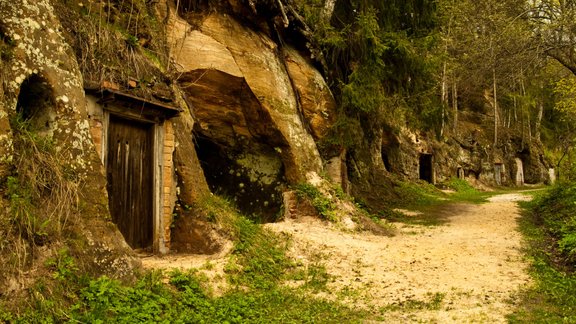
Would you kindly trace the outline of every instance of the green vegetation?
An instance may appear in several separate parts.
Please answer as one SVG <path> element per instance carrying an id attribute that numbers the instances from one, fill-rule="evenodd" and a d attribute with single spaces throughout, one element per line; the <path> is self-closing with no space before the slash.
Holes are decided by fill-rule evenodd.
<path id="1" fill-rule="evenodd" d="M 392 304 L 381 308 L 381 311 L 384 313 L 388 311 L 398 311 L 427 310 L 439 310 L 441 307 L 445 297 L 444 293 L 435 292 L 437 293 L 427 293 L 428 300 L 424 300 L 408 299 L 404 301 L 400 302 L 396 304 Z"/>
<path id="2" fill-rule="evenodd" d="M 476 189 L 469 184 L 466 180 L 453 177 L 445 184 L 448 188 L 456 192 L 448 196 L 452 202 L 458 202 L 481 203 L 486 202 L 488 197 L 498 194 L 500 192 L 483 192 Z"/>
<path id="3" fill-rule="evenodd" d="M 144 273 L 134 284 L 128 285 L 106 277 L 90 278 L 79 272 L 73 259 L 66 250 L 60 251 L 57 256 L 46 261 L 51 274 L 38 281 L 28 296 L 29 304 L 10 312 L 0 304 L 0 321 L 31 322 L 162 322 L 191 323 L 218 322 L 236 323 L 253 322 L 357 322 L 366 317 L 365 313 L 347 308 L 336 301 L 327 301 L 313 297 L 312 293 L 324 290 L 330 278 L 319 258 L 306 267 L 301 264 L 295 264 L 285 253 L 289 239 L 276 236 L 237 213 L 222 199 L 212 195 L 210 199 L 216 206 L 218 220 L 227 228 L 232 231 L 235 238 L 234 248 L 225 270 L 229 285 L 229 290 L 219 297 L 213 294 L 208 280 L 195 270 L 164 273 L 156 271 Z M 298 288 L 291 288 L 284 285 L 286 280 L 303 282 Z M 169 284 L 163 282 L 166 277 Z"/>
<path id="4" fill-rule="evenodd" d="M 421 207 L 433 205 L 439 203 L 441 199 L 445 199 L 447 195 L 442 192 L 433 185 L 425 182 L 414 183 L 410 182 L 398 182 L 398 186 L 394 188 L 396 192 L 401 199 L 398 203 L 398 207 Z"/>
<path id="5" fill-rule="evenodd" d="M 574 203 L 576 188 L 575 183 L 562 183 L 555 186 L 532 201 L 523 205 L 525 211 L 520 223 L 527 245 L 526 250 L 531 263 L 530 273 L 536 283 L 521 294 L 519 308 L 508 318 L 513 323 L 576 323 L 576 275 L 574 271 L 575 261 L 574 254 L 576 245 L 572 244 L 576 236 L 574 215 L 576 210 Z"/>
<path id="6" fill-rule="evenodd" d="M 426 129 L 433 129 L 441 123 L 439 111 L 441 102 L 433 95 L 435 82 L 433 74 L 438 67 L 436 61 L 430 58 L 437 40 L 435 29 L 437 21 L 435 1 L 336 1 L 333 12 L 326 16 L 323 1 L 313 0 L 297 1 L 299 11 L 313 31 L 312 40 L 319 50 L 334 93 L 339 104 L 339 114 L 338 119 L 327 141 L 331 144 L 346 146 L 356 146 L 363 136 L 384 125 L 400 125 L 408 123 L 413 126 L 420 126 Z"/>
<path id="7" fill-rule="evenodd" d="M 322 218 L 331 221 L 337 221 L 335 213 L 336 206 L 333 200 L 324 195 L 319 189 L 312 185 L 308 183 L 302 183 L 297 185 L 296 185 L 295 189 L 299 199 L 307 199 L 312 205 L 316 210 Z"/>
<path id="8" fill-rule="evenodd" d="M 121 87 L 126 87 L 129 79 L 141 81 L 136 90 L 143 93 L 152 92 L 148 88 L 165 80 L 166 76 L 163 72 L 168 65 L 164 31 L 164 27 L 157 19 L 156 7 L 143 0 L 129 0 L 93 1 L 87 2 L 76 0 L 63 0 L 55 2 L 56 12 L 63 26 L 67 40 L 74 48 L 78 63 L 84 78 L 87 82 L 99 82 L 103 80 L 114 83 Z"/>
<path id="9" fill-rule="evenodd" d="M 29 121 L 25 121 L 19 116 L 11 121 L 14 138 L 14 144 L 17 153 L 14 157 L 12 174 L 0 182 L 0 193 L 4 194 L 9 205 L 7 209 L 0 212 L 0 264 L 5 265 L 2 269 L 7 276 L 27 269 L 31 264 L 39 248 L 61 240 L 65 235 L 67 229 L 73 221 L 73 216 L 76 210 L 79 198 L 78 191 L 81 181 L 76 172 L 66 167 L 62 157 L 66 150 L 58 152 L 50 139 L 36 133 Z"/>
<path id="10" fill-rule="evenodd" d="M 540 196 L 535 202 L 533 209 L 536 221 L 546 233 L 555 243 L 554 249 L 559 253 L 560 261 L 570 266 L 574 267 L 576 263 L 576 205 L 574 202 L 576 195 L 576 183 L 572 182 L 564 182 L 556 185 L 544 195 Z"/>
<path id="11" fill-rule="evenodd" d="M 471 186 L 465 179 L 451 178 L 450 180 L 437 186 L 424 182 L 413 183 L 409 182 L 398 182 L 395 191 L 402 199 L 396 202 L 391 205 L 396 208 L 404 208 L 419 212 L 412 216 L 408 216 L 391 208 L 379 212 L 380 217 L 390 221 L 415 225 L 434 226 L 445 224 L 447 220 L 447 215 L 454 210 L 454 204 L 461 203 L 472 203 L 477 204 L 486 202 L 488 197 L 498 194 L 499 192 L 494 191 L 486 192 L 480 191 Z M 448 193 L 441 191 L 438 187 L 445 188 L 454 191 Z"/>
<path id="12" fill-rule="evenodd" d="M 489 192 L 479 191 L 473 187 L 464 179 L 452 178 L 446 182 L 437 186 L 449 189 L 454 192 L 446 193 L 438 189 L 438 187 L 428 183 L 422 182 L 415 183 L 407 182 L 399 182 L 395 190 L 397 194 L 402 198 L 399 202 L 398 207 L 410 207 L 418 209 L 422 209 L 431 206 L 442 205 L 450 202 L 452 203 L 461 202 L 480 203 L 485 202 L 487 198 L 498 193 L 493 191 Z"/>

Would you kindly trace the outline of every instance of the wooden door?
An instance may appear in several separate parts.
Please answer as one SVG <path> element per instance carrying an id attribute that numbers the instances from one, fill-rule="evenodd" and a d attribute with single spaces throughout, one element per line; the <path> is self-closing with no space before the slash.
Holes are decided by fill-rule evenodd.
<path id="1" fill-rule="evenodd" d="M 494 165 L 494 169 L 495 179 L 497 185 L 501 185 L 502 183 L 502 164 L 500 164 L 498 163 Z"/>
<path id="2" fill-rule="evenodd" d="M 152 247 L 153 235 L 153 124 L 124 119 L 116 116 L 110 115 L 108 139 L 107 176 L 109 199 L 109 205 L 113 221 L 118 227 L 129 245 L 135 249 Z"/>

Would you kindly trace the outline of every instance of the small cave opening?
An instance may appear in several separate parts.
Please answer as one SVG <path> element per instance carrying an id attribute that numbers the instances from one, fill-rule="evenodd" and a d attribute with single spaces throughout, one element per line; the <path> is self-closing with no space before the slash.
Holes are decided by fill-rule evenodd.
<path id="1" fill-rule="evenodd" d="M 430 183 L 433 183 L 433 155 L 431 154 L 420 154 L 419 159 L 419 179 L 423 180 Z"/>
<path id="2" fill-rule="evenodd" d="M 381 157 L 386 170 L 389 172 L 392 172 L 391 165 L 389 160 L 388 153 L 383 149 L 381 153 Z"/>
<path id="3" fill-rule="evenodd" d="M 465 177 L 468 178 L 473 178 L 477 180 L 481 179 L 480 178 L 480 171 L 473 170 L 469 169 L 466 169 L 464 172 Z"/>
<path id="4" fill-rule="evenodd" d="M 531 184 L 535 184 L 542 181 L 542 175 L 540 169 L 537 167 L 538 163 L 537 158 L 533 158 L 533 157 L 529 148 L 524 148 L 523 150 L 517 153 L 517 157 L 521 162 L 522 166 L 521 169 L 517 161 L 518 170 L 522 169 L 522 175 L 523 183 Z"/>
<path id="5" fill-rule="evenodd" d="M 27 127 L 31 130 L 42 132 L 50 129 L 54 118 L 53 111 L 55 104 L 54 92 L 48 81 L 38 74 L 33 74 L 24 80 L 21 86 L 16 108 L 16 111 L 21 121 L 25 123 Z"/>
<path id="6" fill-rule="evenodd" d="M 456 177 L 459 179 L 464 179 L 465 177 L 465 173 L 463 168 L 462 167 L 458 167 L 456 173 Z"/>
<path id="7" fill-rule="evenodd" d="M 279 155 L 272 147 L 262 143 L 252 143 L 253 145 L 243 147 L 237 146 L 233 148 L 216 142 L 209 138 L 199 135 L 195 137 L 197 153 L 200 163 L 211 191 L 216 194 L 229 198 L 241 212 L 253 220 L 259 222 L 274 222 L 279 218 L 282 205 L 282 193 L 286 186 L 286 180 L 284 176 L 284 167 Z"/>

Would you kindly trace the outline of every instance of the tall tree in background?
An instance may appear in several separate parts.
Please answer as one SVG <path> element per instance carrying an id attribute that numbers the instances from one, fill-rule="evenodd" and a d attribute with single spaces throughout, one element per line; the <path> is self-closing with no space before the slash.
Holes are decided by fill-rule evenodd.
<path id="1" fill-rule="evenodd" d="M 453 90 L 452 103 L 454 114 L 454 124 L 457 122 L 458 93 L 468 98 L 468 106 L 474 106 L 473 98 L 483 97 L 491 108 L 493 117 L 494 145 L 498 144 L 498 131 L 500 127 L 510 126 L 511 122 L 509 108 L 502 104 L 510 94 L 521 90 L 518 84 L 523 83 L 529 73 L 537 68 L 543 58 L 536 49 L 526 14 L 526 6 L 523 0 L 509 0 L 499 1 L 493 0 L 477 1 L 467 0 L 463 1 L 441 0 L 440 4 L 443 20 L 441 30 L 447 55 L 445 59 L 449 67 L 442 75 L 451 75 L 453 79 L 453 89 L 460 88 L 464 91 Z M 443 84 L 440 88 L 444 93 L 448 87 Z M 442 83 L 448 82 L 446 77 L 442 77 Z M 482 107 L 471 108 L 482 111 Z M 445 93 L 440 97 L 447 98 Z"/>
<path id="2" fill-rule="evenodd" d="M 435 62 L 431 57 L 437 42 L 435 37 L 437 24 L 436 0 L 393 0 L 389 1 L 367 0 L 347 0 L 325 1 L 303 0 L 300 9 L 308 20 L 308 25 L 313 26 L 317 45 L 321 47 L 329 69 L 332 88 L 341 105 L 342 115 L 348 119 L 338 125 L 344 126 L 335 133 L 344 134 L 352 120 L 362 124 L 361 128 L 365 131 L 382 128 L 383 124 L 398 126 L 408 123 L 420 128 L 435 128 L 440 120 L 436 111 L 439 106 L 437 98 L 433 95 L 435 85 L 433 81 L 436 70 Z"/>
<path id="3" fill-rule="evenodd" d="M 570 0 L 530 0 L 530 10 L 529 17 L 533 23 L 533 27 L 537 37 L 541 43 L 545 52 L 576 75 L 576 1 Z"/>

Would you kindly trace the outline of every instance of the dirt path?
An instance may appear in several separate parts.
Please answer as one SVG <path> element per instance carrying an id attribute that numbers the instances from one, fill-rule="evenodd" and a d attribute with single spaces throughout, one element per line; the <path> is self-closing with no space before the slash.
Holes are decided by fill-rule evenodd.
<path id="1" fill-rule="evenodd" d="M 273 229 L 291 234 L 295 243 L 292 253 L 305 261 L 316 253 L 323 255 L 327 270 L 336 279 L 329 284 L 331 291 L 336 291 L 353 305 L 368 308 L 378 313 L 385 307 L 384 321 L 389 322 L 402 322 L 419 321 L 445 323 L 450 322 L 505 322 L 505 316 L 511 309 L 510 301 L 519 288 L 530 281 L 519 250 L 521 237 L 517 230 L 518 208 L 516 202 L 527 197 L 517 194 L 494 196 L 490 202 L 480 205 L 457 205 L 458 212 L 452 212 L 448 224 L 435 227 L 413 226 L 399 226 L 399 235 L 390 238 L 361 234 L 352 234 L 335 231 L 313 220 L 301 223 L 280 223 L 268 225 Z"/>
<path id="2" fill-rule="evenodd" d="M 328 292 L 320 293 L 323 297 L 342 300 L 354 307 L 362 307 L 381 315 L 384 322 L 398 323 L 415 322 L 450 323 L 477 322 L 490 323 L 505 322 L 505 316 L 512 308 L 511 301 L 519 288 L 529 283 L 526 267 L 519 250 L 521 237 L 517 230 L 518 208 L 516 202 L 527 198 L 519 193 L 494 196 L 489 202 L 481 205 L 455 205 L 449 216 L 447 224 L 433 227 L 398 224 L 398 235 L 391 237 L 376 236 L 364 233 L 345 233 L 313 218 L 265 225 L 272 230 L 289 234 L 293 241 L 290 254 L 304 265 L 313 263 L 324 264 L 331 279 L 328 285 Z M 145 258 L 142 263 L 149 268 L 204 268 L 207 274 L 224 285 L 223 276 L 219 275 L 226 261 L 225 257 L 171 256 L 162 258 Z"/>

